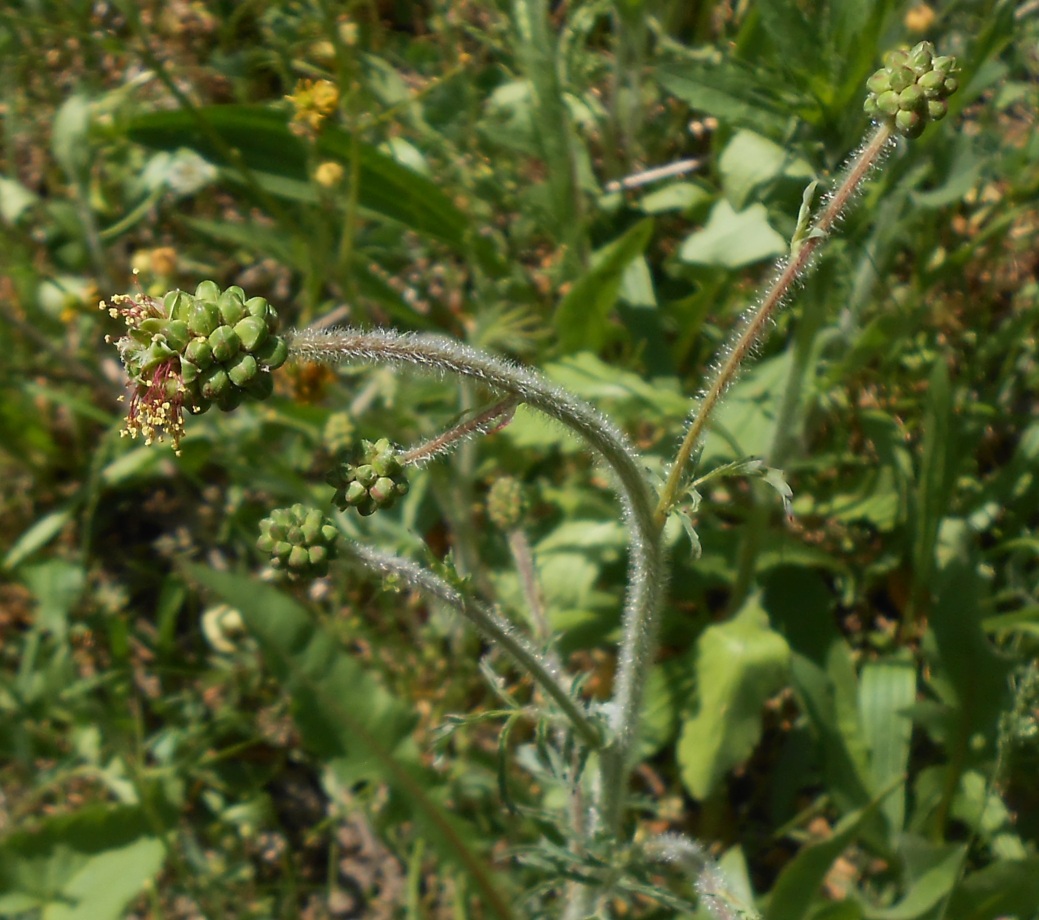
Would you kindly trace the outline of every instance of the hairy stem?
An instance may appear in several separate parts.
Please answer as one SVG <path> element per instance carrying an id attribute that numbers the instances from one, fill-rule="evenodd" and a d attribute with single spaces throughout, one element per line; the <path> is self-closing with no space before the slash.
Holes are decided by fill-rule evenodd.
<path id="1" fill-rule="evenodd" d="M 513 658 L 557 705 L 586 744 L 594 749 L 602 744 L 600 731 L 583 709 L 570 695 L 557 669 L 544 659 L 519 635 L 509 623 L 487 608 L 462 594 L 446 581 L 411 561 L 355 543 L 344 541 L 344 553 L 368 570 L 383 576 L 392 575 L 414 590 L 448 605 Z"/>
<path id="2" fill-rule="evenodd" d="M 738 329 L 733 344 L 725 349 L 725 357 L 703 395 L 673 464 L 666 484 L 660 496 L 655 514 L 657 523 L 661 527 L 679 499 L 686 470 L 705 433 L 707 422 L 726 391 L 737 375 L 741 365 L 767 330 L 774 314 L 781 306 L 792 288 L 808 269 L 815 253 L 839 219 L 861 184 L 879 161 L 893 136 L 892 128 L 885 124 L 877 127 L 847 168 L 839 186 L 831 196 L 807 236 L 787 260 L 781 262 L 774 279 L 759 305 Z"/>
<path id="3" fill-rule="evenodd" d="M 645 683 L 657 640 L 657 619 L 666 579 L 660 524 L 655 520 L 651 494 L 638 457 L 625 436 L 592 407 L 545 380 L 535 372 L 488 355 L 457 342 L 432 335 L 404 334 L 384 330 L 362 331 L 350 328 L 324 331 L 306 330 L 295 333 L 290 342 L 290 353 L 305 360 L 322 362 L 359 361 L 407 365 L 429 372 L 458 374 L 510 395 L 556 419 L 582 437 L 613 469 L 631 535 L 629 588 L 623 620 L 623 638 L 614 700 L 610 715 L 611 738 L 602 753 L 602 778 L 597 829 L 616 834 L 623 816 L 630 767 L 637 738 Z"/>

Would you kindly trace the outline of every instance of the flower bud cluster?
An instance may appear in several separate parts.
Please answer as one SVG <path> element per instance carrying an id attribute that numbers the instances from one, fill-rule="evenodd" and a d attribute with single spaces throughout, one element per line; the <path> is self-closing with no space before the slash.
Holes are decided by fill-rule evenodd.
<path id="1" fill-rule="evenodd" d="M 332 500 L 334 505 L 344 512 L 349 507 L 355 507 L 361 515 L 367 516 L 379 509 L 391 507 L 399 497 L 407 494 L 409 487 L 399 455 L 386 438 L 374 442 L 362 441 L 362 459 L 355 463 L 341 458 L 326 480 L 336 490 Z"/>
<path id="2" fill-rule="evenodd" d="M 958 87 L 958 80 L 952 74 L 956 71 L 955 58 L 937 55 L 931 42 L 921 42 L 908 51 L 893 51 L 885 55 L 883 68 L 876 71 L 867 82 L 869 94 L 864 104 L 865 112 L 877 120 L 888 124 L 901 135 L 910 138 L 918 137 L 930 122 L 940 120 L 947 112 L 947 99 Z"/>
<path id="3" fill-rule="evenodd" d="M 493 483 L 487 495 L 486 505 L 488 517 L 495 526 L 506 532 L 516 529 L 520 525 L 527 510 L 527 503 L 522 484 L 516 479 L 510 476 L 504 476 Z"/>
<path id="4" fill-rule="evenodd" d="M 299 503 L 287 508 L 276 509 L 260 523 L 261 534 L 256 545 L 263 552 L 270 555 L 273 566 L 285 572 L 290 579 L 319 577 L 327 574 L 329 561 L 336 557 L 337 528 L 317 509 Z"/>
<path id="5" fill-rule="evenodd" d="M 241 288 L 233 286 L 222 292 L 213 281 L 203 281 L 192 295 L 182 291 L 171 291 L 161 301 L 144 295 L 123 295 L 100 307 L 127 324 L 127 332 L 116 343 L 128 376 L 132 395 L 125 432 L 134 437 L 141 433 L 148 444 L 168 433 L 177 447 L 183 434 L 183 409 L 199 415 L 214 405 L 226 412 L 237 407 L 245 398 L 266 399 L 274 389 L 270 371 L 282 365 L 289 354 L 286 340 L 277 334 L 277 314 L 263 297 L 246 298 Z"/>
<path id="6" fill-rule="evenodd" d="M 226 413 L 234 409 L 247 397 L 266 399 L 274 387 L 270 371 L 284 364 L 289 355 L 288 343 L 277 332 L 277 314 L 262 296 L 247 299 L 239 286 L 222 291 L 212 281 L 204 281 L 192 294 L 172 290 L 160 300 L 142 294 L 113 296 L 111 306 L 102 302 L 101 308 L 127 323 L 127 333 L 115 343 L 126 369 L 132 393 L 125 433 L 134 438 L 141 434 L 148 445 L 168 434 L 176 448 L 184 434 L 184 409 L 199 416 L 215 405 Z"/>

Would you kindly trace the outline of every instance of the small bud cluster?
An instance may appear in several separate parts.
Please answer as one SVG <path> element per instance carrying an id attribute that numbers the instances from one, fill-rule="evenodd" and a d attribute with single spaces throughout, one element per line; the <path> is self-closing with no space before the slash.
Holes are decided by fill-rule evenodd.
<path id="1" fill-rule="evenodd" d="M 386 438 L 374 442 L 362 441 L 363 455 L 359 463 L 354 463 L 341 458 L 327 478 L 327 482 L 336 489 L 332 500 L 335 506 L 344 512 L 349 507 L 355 507 L 362 516 L 372 515 L 378 509 L 391 507 L 399 497 L 407 494 L 409 487 L 399 455 Z"/>
<path id="2" fill-rule="evenodd" d="M 294 579 L 319 577 L 327 574 L 329 561 L 335 557 L 338 531 L 318 509 L 308 507 L 302 504 L 296 504 L 288 508 L 277 509 L 260 523 L 261 534 L 256 545 L 263 552 L 270 555 L 274 567 L 284 571 L 289 578 Z"/>
<path id="3" fill-rule="evenodd" d="M 507 532 L 513 530 L 519 526 L 527 509 L 527 503 L 521 483 L 513 477 L 506 476 L 494 481 L 487 495 L 487 514 L 492 523 L 501 530 Z"/>
<path id="4" fill-rule="evenodd" d="M 883 68 L 876 71 L 866 82 L 870 92 L 864 104 L 864 112 L 879 121 L 887 123 L 900 134 L 909 138 L 919 137 L 928 123 L 942 119 L 947 111 L 947 99 L 958 87 L 958 80 L 952 75 L 956 70 L 954 57 L 936 56 L 934 46 L 928 42 L 921 42 L 908 51 L 893 51 L 885 55 Z"/>
<path id="5" fill-rule="evenodd" d="M 128 332 L 116 342 L 133 392 L 124 434 L 144 436 L 147 444 L 169 434 L 176 449 L 183 434 L 183 410 L 199 415 L 214 405 L 226 412 L 237 407 L 245 398 L 266 399 L 274 389 L 270 371 L 282 365 L 289 354 L 286 340 L 276 334 L 277 314 L 263 297 L 246 298 L 239 286 L 222 291 L 211 281 L 203 281 L 192 295 L 182 291 L 171 291 L 161 301 L 144 295 L 122 295 L 100 305 L 114 317 L 124 319 Z"/>

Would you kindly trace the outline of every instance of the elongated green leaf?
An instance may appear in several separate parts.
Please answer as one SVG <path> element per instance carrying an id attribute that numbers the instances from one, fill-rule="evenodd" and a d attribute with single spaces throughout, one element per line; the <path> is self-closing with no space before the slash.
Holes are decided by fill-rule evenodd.
<path id="1" fill-rule="evenodd" d="M 1007 917 L 1032 917 L 1039 900 L 1039 856 L 1034 855 L 1025 859 L 1015 860 L 1001 860 L 971 874 L 959 885 L 949 902 L 945 920 L 994 920 Z"/>
<path id="2" fill-rule="evenodd" d="M 602 249 L 597 255 L 590 271 L 577 281 L 558 307 L 554 319 L 562 351 L 570 352 L 582 349 L 595 351 L 606 341 L 607 317 L 616 302 L 625 268 L 638 256 L 644 252 L 652 233 L 653 223 L 652 219 L 644 219 L 630 228 L 621 236 Z"/>
<path id="3" fill-rule="evenodd" d="M 74 508 L 66 507 L 44 515 L 19 537 L 3 559 L 3 567 L 8 569 L 13 568 L 32 555 L 52 540 L 67 524 L 71 519 Z"/>
<path id="4" fill-rule="evenodd" d="M 189 226 L 211 238 L 269 256 L 301 271 L 306 271 L 313 254 L 307 250 L 307 241 L 298 238 L 288 239 L 283 231 L 278 228 L 229 223 L 225 221 L 202 219 L 188 219 Z M 395 320 L 408 326 L 431 329 L 438 328 L 431 320 L 415 311 L 392 287 L 368 268 L 367 260 L 356 253 L 350 267 L 360 293 L 379 303 Z"/>
<path id="5" fill-rule="evenodd" d="M 933 908 L 940 904 L 950 893 L 960 873 L 966 849 L 963 845 L 943 847 L 943 855 L 916 878 L 903 898 L 891 907 L 866 909 L 865 916 L 870 920 L 914 920 L 925 916 Z"/>
<path id="6" fill-rule="evenodd" d="M 764 916 L 766 920 L 802 920 L 809 915 L 810 905 L 819 898 L 819 889 L 827 873 L 834 862 L 856 838 L 860 828 L 871 818 L 876 806 L 872 804 L 847 815 L 836 825 L 831 836 L 806 846 L 785 866 L 772 890 Z"/>
<path id="7" fill-rule="evenodd" d="M 894 780 L 904 779 L 908 765 L 912 723 L 907 713 L 916 699 L 916 670 L 912 661 L 906 657 L 869 663 L 862 670 L 859 689 L 859 701 L 864 732 L 870 748 L 870 763 L 875 789 L 887 788 Z M 891 835 L 896 836 L 902 832 L 905 816 L 905 786 L 904 781 L 885 798 L 882 808 Z"/>
<path id="8" fill-rule="evenodd" d="M 307 150 L 302 140 L 289 131 L 286 113 L 259 106 L 230 105 L 205 107 L 195 111 L 154 112 L 137 117 L 127 126 L 127 136 L 139 143 L 166 151 L 189 147 L 215 164 L 235 168 L 223 145 L 236 151 L 242 162 L 259 176 L 305 184 L 309 182 Z M 474 253 L 486 269 L 501 269 L 491 244 L 475 232 L 468 218 L 433 181 L 404 167 L 385 153 L 365 143 L 356 146 L 360 169 L 358 199 L 360 206 L 372 213 L 400 223 L 424 235 L 437 239 L 463 254 Z M 349 133 L 328 125 L 315 143 L 318 157 L 349 163 L 355 147 Z M 283 197 L 298 197 L 288 186 L 280 190 Z M 280 194 L 278 185 L 267 186 L 273 193 Z"/>
<path id="9" fill-rule="evenodd" d="M 161 868 L 166 850 L 157 836 L 164 828 L 152 826 L 143 809 L 134 806 L 105 806 L 89 805 L 70 815 L 50 818 L 34 830 L 18 832 L 6 838 L 0 848 L 0 916 L 11 916 L 38 909 L 46 920 L 119 920 L 127 904 Z"/>
<path id="10" fill-rule="evenodd" d="M 714 116 L 726 124 L 747 126 L 773 138 L 782 137 L 790 117 L 771 89 L 754 74 L 733 61 L 705 62 L 691 61 L 657 68 L 654 76 L 664 88 L 699 112 Z"/>
<path id="11" fill-rule="evenodd" d="M 790 650 L 785 640 L 770 628 L 767 615 L 755 597 L 750 599 L 732 621 L 708 627 L 700 637 L 695 652 L 699 705 L 696 713 L 684 722 L 677 751 L 683 782 L 692 795 L 702 800 L 711 794 L 729 769 L 747 758 L 760 738 L 762 708 L 766 700 L 782 686 L 789 673 Z"/>
<path id="12" fill-rule="evenodd" d="M 795 691 L 818 743 L 828 790 L 841 810 L 847 812 L 863 808 L 869 803 L 872 778 L 869 768 L 869 755 L 858 703 L 859 694 L 852 652 L 834 625 L 831 612 L 833 598 L 817 573 L 786 565 L 766 575 L 763 602 L 775 627 L 785 636 L 793 651 L 791 672 Z"/>
<path id="13" fill-rule="evenodd" d="M 929 590 L 934 566 L 934 555 L 939 526 L 947 511 L 958 458 L 952 421 L 952 396 L 949 375 L 944 361 L 938 361 L 929 379 L 922 460 L 915 505 L 912 554 L 914 593 L 921 600 Z"/>
<path id="14" fill-rule="evenodd" d="M 467 870 L 487 909 L 499 917 L 512 917 L 504 880 L 495 875 L 469 844 L 475 830 L 446 812 L 436 800 L 436 777 L 422 768 L 410 735 L 416 717 L 366 674 L 329 633 L 315 624 L 300 605 L 270 586 L 244 577 L 192 566 L 191 575 L 238 609 L 245 623 L 259 643 L 269 667 L 292 693 L 296 718 L 307 745 L 330 764 L 340 782 L 348 786 L 364 779 L 386 783 L 409 804 L 414 820 L 441 857 Z"/>

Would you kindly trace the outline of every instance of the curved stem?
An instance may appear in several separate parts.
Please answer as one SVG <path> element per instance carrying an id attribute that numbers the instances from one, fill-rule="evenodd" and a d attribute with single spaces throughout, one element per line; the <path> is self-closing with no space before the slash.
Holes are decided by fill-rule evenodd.
<path id="1" fill-rule="evenodd" d="M 631 534 L 629 587 L 625 607 L 617 684 L 610 716 L 611 738 L 602 753 L 602 784 L 597 827 L 615 835 L 623 816 L 629 772 L 637 737 L 645 684 L 657 639 L 657 617 L 666 581 L 661 526 L 654 517 L 652 497 L 638 457 L 623 433 L 592 407 L 528 369 L 497 359 L 453 340 L 425 334 L 406 334 L 383 330 L 363 331 L 348 328 L 327 330 L 302 330 L 290 339 L 290 354 L 306 360 L 327 363 L 362 361 L 407 365 L 433 373 L 453 373 L 477 380 L 555 418 L 586 440 L 612 467 Z"/>
<path id="2" fill-rule="evenodd" d="M 447 604 L 513 658 L 560 708 L 585 743 L 592 748 L 598 748 L 602 742 L 601 732 L 579 704 L 572 698 L 560 678 L 559 671 L 537 653 L 514 629 L 508 622 L 490 610 L 459 592 L 446 581 L 411 561 L 355 543 L 343 541 L 346 553 L 366 569 L 381 575 L 392 575 L 422 594 Z"/>

